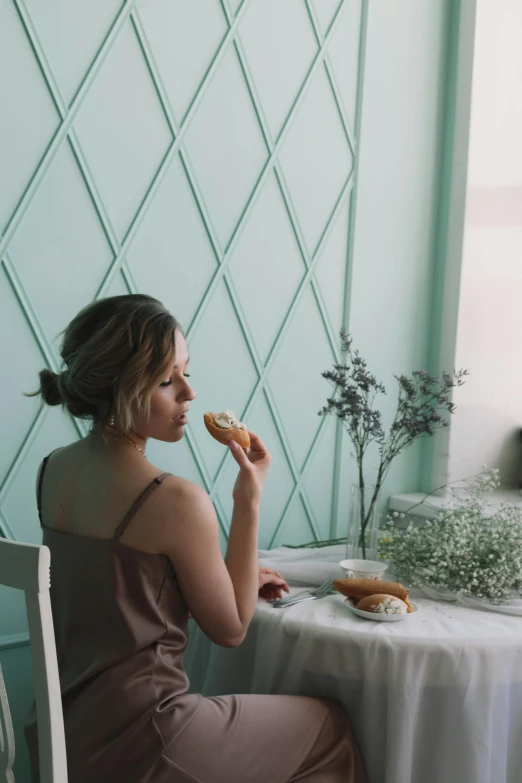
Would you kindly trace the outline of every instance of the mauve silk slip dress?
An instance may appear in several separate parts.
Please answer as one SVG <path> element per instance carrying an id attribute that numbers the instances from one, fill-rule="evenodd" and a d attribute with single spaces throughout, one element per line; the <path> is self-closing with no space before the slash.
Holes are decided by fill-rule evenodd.
<path id="1" fill-rule="evenodd" d="M 183 668 L 183 656 L 188 640 L 188 611 L 170 561 L 165 555 L 147 553 L 121 543 L 119 537 L 136 512 L 169 473 L 156 478 L 133 504 L 111 540 L 59 533 L 43 525 L 43 542 L 51 551 L 51 595 L 65 727 L 69 783 L 286 783 L 290 781 L 364 783 L 367 777 L 344 710 L 332 701 L 296 696 L 274 695 L 235 695 L 209 698 L 187 693 L 190 684 Z M 33 704 L 24 729 L 31 762 L 33 783 L 39 783 L 36 713 Z M 38 505 L 41 520 L 41 488 L 48 456 L 40 474 Z"/>

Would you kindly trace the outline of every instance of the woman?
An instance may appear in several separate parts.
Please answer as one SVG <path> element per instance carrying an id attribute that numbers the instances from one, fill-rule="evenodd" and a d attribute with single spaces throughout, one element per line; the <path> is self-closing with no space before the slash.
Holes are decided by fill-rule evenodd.
<path id="1" fill-rule="evenodd" d="M 189 685 L 183 666 L 189 612 L 212 641 L 223 646 L 238 646 L 245 637 L 259 595 L 280 595 L 286 584 L 277 572 L 258 568 L 257 553 L 260 496 L 271 459 L 261 440 L 253 432 L 248 453 L 231 442 L 230 448 L 239 470 L 233 491 L 234 505 L 226 556 L 221 555 L 216 515 L 209 497 L 200 487 L 178 476 L 163 473 L 144 458 L 148 438 L 174 443 L 183 438 L 189 407 L 196 394 L 189 383 L 187 347 L 178 323 L 156 299 L 143 295 L 127 295 L 100 300 L 81 311 L 65 330 L 61 354 L 67 368 L 59 375 L 43 369 L 39 393 L 48 405 L 64 405 L 72 415 L 94 421 L 89 436 L 59 449 L 43 461 L 37 482 L 37 497 L 44 542 L 52 552 L 52 599 L 64 715 L 70 783 L 182 783 L 281 783 L 285 781 L 362 782 L 366 776 L 345 712 L 336 703 L 303 697 L 271 695 L 246 695 L 209 698 L 187 693 Z M 39 778 L 34 707 L 25 729 L 35 782 Z"/>

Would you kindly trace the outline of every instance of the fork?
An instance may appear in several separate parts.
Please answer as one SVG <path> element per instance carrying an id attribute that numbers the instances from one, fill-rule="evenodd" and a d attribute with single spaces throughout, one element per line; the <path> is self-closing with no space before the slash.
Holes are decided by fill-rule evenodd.
<path id="1" fill-rule="evenodd" d="M 288 602 L 292 602 L 298 598 L 299 596 L 312 594 L 318 591 L 321 591 L 329 585 L 332 585 L 332 580 L 327 580 L 326 582 L 322 583 L 319 587 L 312 591 L 312 588 L 307 588 L 284 598 L 280 599 L 271 599 L 269 603 L 273 603 L 282 604 Z"/>
<path id="2" fill-rule="evenodd" d="M 315 590 L 311 592 L 309 591 L 303 591 L 287 598 L 271 601 L 273 608 L 282 608 L 301 602 L 301 601 L 318 599 L 326 596 L 330 591 L 333 585 L 333 580 L 329 579 Z"/>

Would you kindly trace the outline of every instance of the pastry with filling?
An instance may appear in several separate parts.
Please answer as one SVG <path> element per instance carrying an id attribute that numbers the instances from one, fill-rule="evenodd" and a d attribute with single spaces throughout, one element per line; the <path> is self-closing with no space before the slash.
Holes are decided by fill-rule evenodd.
<path id="1" fill-rule="evenodd" d="M 374 594 L 376 595 L 367 596 L 361 599 L 357 604 L 357 609 L 373 613 L 384 614 L 404 614 L 408 613 L 408 605 L 401 599 L 393 595 L 381 594 Z"/>
<path id="2" fill-rule="evenodd" d="M 233 412 L 228 409 L 219 413 L 208 412 L 204 414 L 204 419 L 205 425 L 211 436 L 224 445 L 228 445 L 233 439 L 241 447 L 246 449 L 250 447 L 250 437 L 245 425 L 236 418 Z"/>

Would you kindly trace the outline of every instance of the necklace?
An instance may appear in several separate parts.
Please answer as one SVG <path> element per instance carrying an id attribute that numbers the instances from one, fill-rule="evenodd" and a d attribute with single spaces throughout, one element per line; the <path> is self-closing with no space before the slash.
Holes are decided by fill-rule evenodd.
<path id="1" fill-rule="evenodd" d="M 145 459 L 147 459 L 146 455 L 143 449 L 130 438 L 122 434 L 123 437 L 112 435 L 107 433 L 103 434 L 95 432 L 91 430 L 89 434 L 95 437 L 98 437 L 104 439 L 106 438 L 114 440 L 123 442 L 133 446 L 142 454 Z"/>

